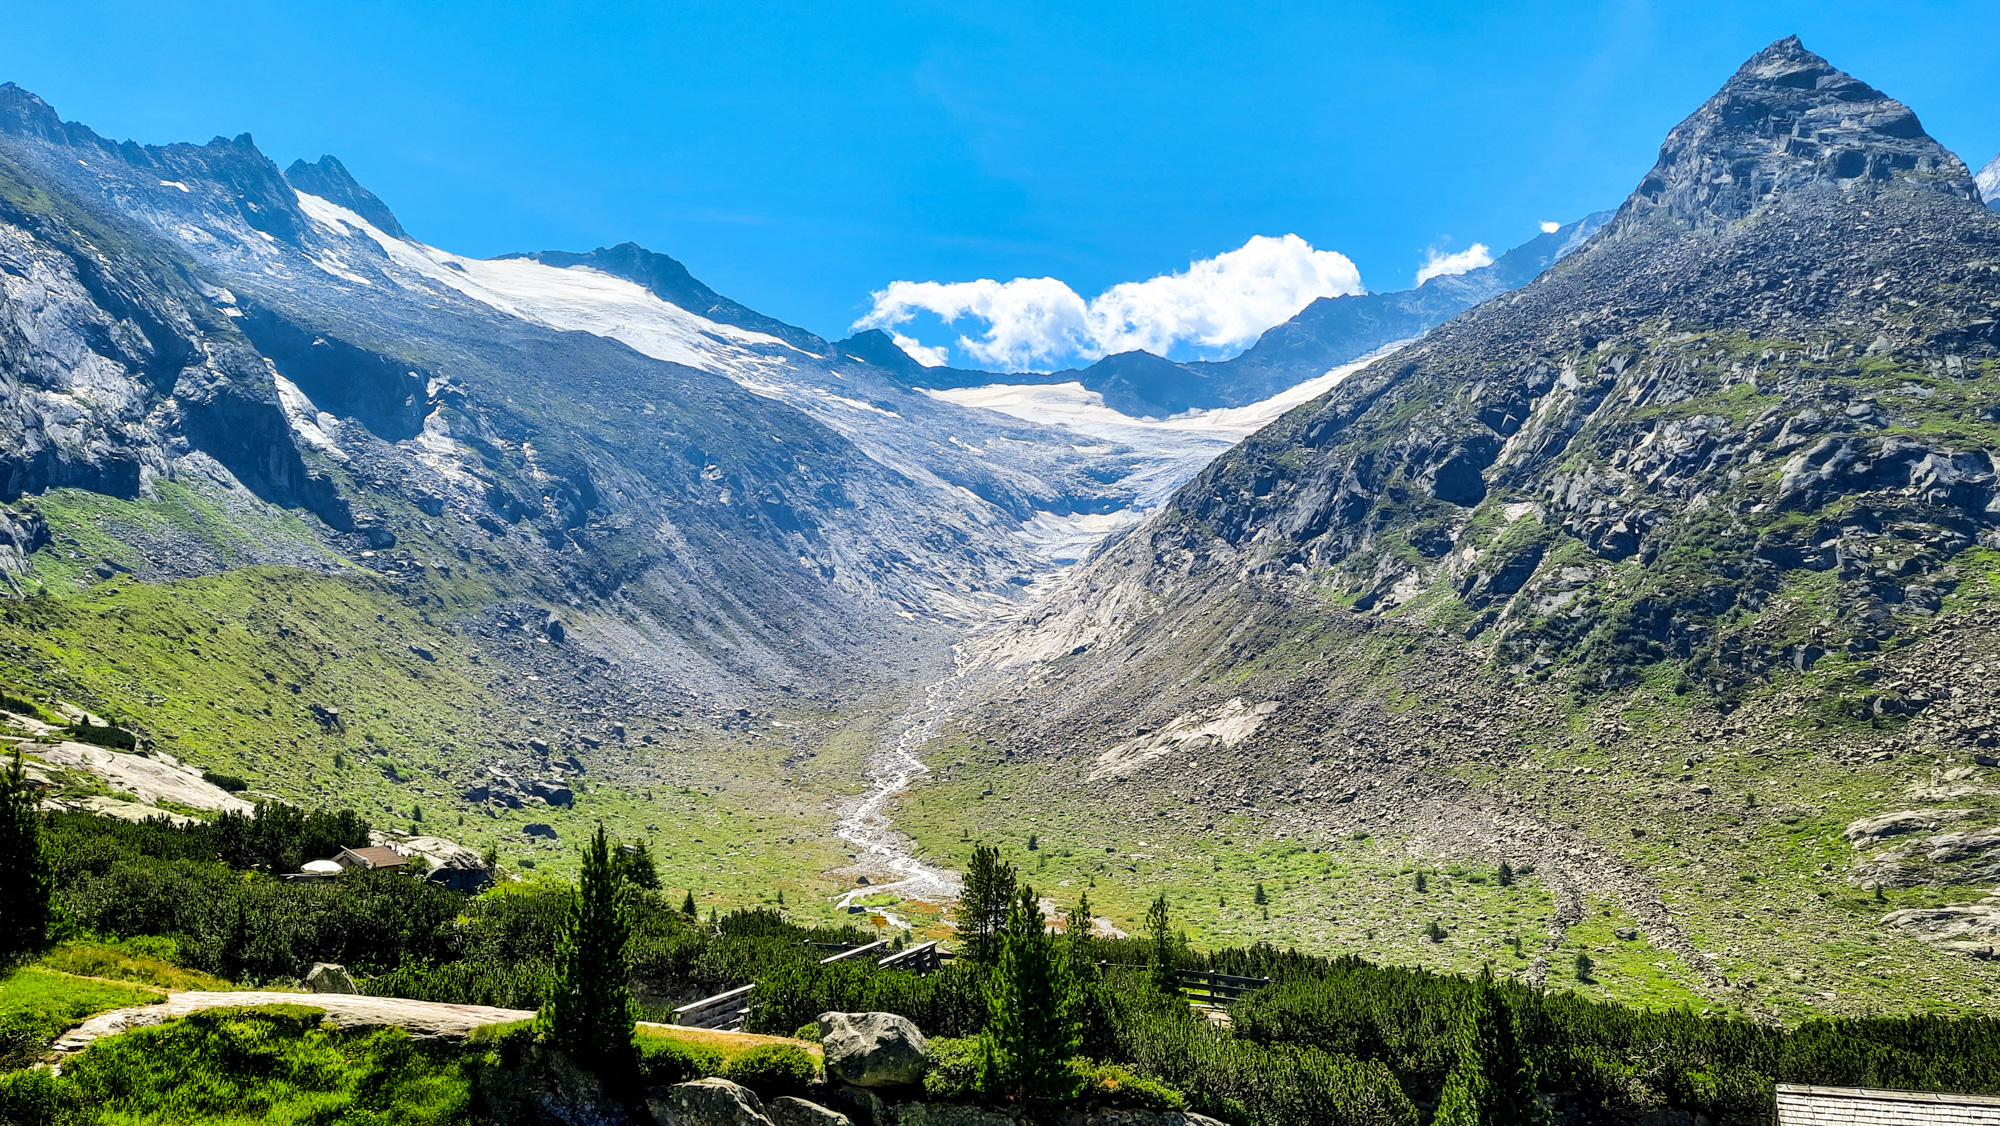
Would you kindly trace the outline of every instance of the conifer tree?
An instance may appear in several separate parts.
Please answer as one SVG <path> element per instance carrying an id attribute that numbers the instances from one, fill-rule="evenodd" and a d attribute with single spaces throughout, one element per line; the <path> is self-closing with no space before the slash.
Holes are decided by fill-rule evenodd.
<path id="1" fill-rule="evenodd" d="M 1099 972 L 1089 956 L 1089 940 L 1094 923 L 1091 903 L 1087 891 L 1080 894 L 1078 901 L 1066 914 L 1065 945 L 1071 972 L 1079 985 L 1096 980 Z"/>
<path id="2" fill-rule="evenodd" d="M 998 962 L 986 985 L 990 1020 L 981 1035 L 982 1086 L 992 1092 L 1013 1095 L 1030 1106 L 1058 1106 L 1075 1097 L 1082 1078 L 1070 1064 L 1082 1041 L 1077 988 L 1067 957 L 1048 930 L 1033 888 L 1023 885 L 1012 904 L 1005 924 L 994 936 Z"/>
<path id="3" fill-rule="evenodd" d="M 1148 909 L 1146 924 L 1149 941 L 1149 978 L 1158 990 L 1171 995 L 1178 993 L 1180 986 L 1177 971 L 1178 960 L 1166 895 L 1162 893 Z"/>
<path id="4" fill-rule="evenodd" d="M 686 894 L 682 908 L 682 914 L 691 919 L 698 918 L 698 909 L 691 888 Z"/>
<path id="5" fill-rule="evenodd" d="M 1536 1098 L 1536 1073 L 1526 1055 L 1510 1010 L 1494 989 L 1490 969 L 1476 978 L 1461 1010 L 1456 1037 L 1457 1060 L 1446 1081 L 1432 1126 L 1549 1126 L 1548 1114 Z"/>
<path id="6" fill-rule="evenodd" d="M 965 954 L 973 961 L 985 965 L 991 965 L 998 957 L 997 935 L 1006 926 L 1015 893 L 1016 877 L 1013 867 L 1002 861 L 997 847 L 976 845 L 965 873 L 963 890 L 959 901 L 957 925 L 966 946 Z"/>
<path id="7" fill-rule="evenodd" d="M 601 823 L 584 853 L 582 871 L 559 937 L 549 999 L 537 1016 L 536 1029 L 542 1040 L 583 1066 L 594 1069 L 613 1090 L 628 1088 L 636 1080 L 635 1023 L 630 990 L 628 891 Z"/>
<path id="8" fill-rule="evenodd" d="M 47 941 L 53 880 L 50 863 L 41 843 L 42 818 L 35 791 L 28 785 L 18 747 L 10 767 L 0 777 L 0 968 L 40 951 Z"/>

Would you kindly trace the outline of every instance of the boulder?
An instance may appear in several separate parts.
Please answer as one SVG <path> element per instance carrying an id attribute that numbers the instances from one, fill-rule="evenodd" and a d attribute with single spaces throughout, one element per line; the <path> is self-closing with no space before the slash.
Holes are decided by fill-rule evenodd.
<path id="1" fill-rule="evenodd" d="M 859 1087 L 904 1086 L 921 1082 L 927 1067 L 928 1042 L 912 1021 L 890 1012 L 850 1013 L 827 1012 L 817 1018 L 828 1077 Z"/>
<path id="2" fill-rule="evenodd" d="M 901 1103 L 895 1107 L 895 1126 L 1019 1126 L 1015 1118 L 997 1108 L 935 1103 Z"/>
<path id="3" fill-rule="evenodd" d="M 359 994 L 358 988 L 342 964 L 320 962 L 313 965 L 304 982 L 308 990 L 315 993 L 340 994 Z"/>
<path id="4" fill-rule="evenodd" d="M 790 1096 L 781 1096 L 771 1100 L 767 1105 L 768 1116 L 776 1126 L 853 1126 L 852 1120 L 846 1115 L 807 1100 Z"/>
<path id="5" fill-rule="evenodd" d="M 726 1079 L 707 1078 L 695 1081 L 650 1089 L 646 1096 L 647 1105 L 660 1126 L 775 1126 L 758 1096 L 747 1088 Z"/>
<path id="6" fill-rule="evenodd" d="M 632 1116 L 606 1092 L 595 1073 L 580 1066 L 563 1054 L 533 1043 L 531 1037 L 522 1037 L 500 1051 L 501 1066 L 479 1068 L 475 1072 L 478 1098 L 487 1106 L 493 1120 L 501 1122 L 536 1123 L 540 1126 L 634 1126 Z M 762 1126 L 763 1119 L 756 1119 L 748 1126 Z"/>

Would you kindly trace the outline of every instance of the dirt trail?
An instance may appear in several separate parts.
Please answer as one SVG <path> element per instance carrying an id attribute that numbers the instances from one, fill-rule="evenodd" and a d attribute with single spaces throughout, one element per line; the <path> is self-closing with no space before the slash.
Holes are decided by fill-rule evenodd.
<path id="1" fill-rule="evenodd" d="M 317 994 L 270 991 L 190 991 L 170 993 L 165 1002 L 100 1013 L 58 1039 L 52 1049 L 59 1057 L 80 1051 L 95 1040 L 182 1017 L 206 1009 L 282 1004 L 299 1005 L 322 1010 L 336 1023 L 348 1027 L 401 1027 L 418 1038 L 459 1039 L 481 1026 L 528 1020 L 536 1015 L 534 1011 L 348 994 Z M 679 1028 L 650 1022 L 639 1022 L 640 1027 L 706 1041 L 748 1044 L 772 1042 L 796 1042 L 783 1037 Z"/>

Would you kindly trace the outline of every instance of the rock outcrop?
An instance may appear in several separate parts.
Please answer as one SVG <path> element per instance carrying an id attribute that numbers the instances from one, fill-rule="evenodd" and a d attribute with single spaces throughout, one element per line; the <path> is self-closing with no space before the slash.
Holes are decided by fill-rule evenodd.
<path id="1" fill-rule="evenodd" d="M 818 1023 L 828 1076 L 856 1087 L 873 1088 L 906 1086 L 921 1082 L 927 1068 L 928 1043 L 916 1025 L 901 1015 L 877 1012 L 859 1013 L 830 1012 L 819 1015 Z"/>

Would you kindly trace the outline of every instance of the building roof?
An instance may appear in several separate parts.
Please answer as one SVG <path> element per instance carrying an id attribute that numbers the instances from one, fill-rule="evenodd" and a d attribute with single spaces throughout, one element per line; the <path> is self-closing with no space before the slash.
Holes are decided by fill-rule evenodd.
<path id="1" fill-rule="evenodd" d="M 369 868 L 383 868 L 399 866 L 407 862 L 405 857 L 391 848 L 384 846 L 371 846 L 357 849 L 344 849 L 335 860 L 340 862 L 359 865 Z"/>
<path id="2" fill-rule="evenodd" d="M 1776 1086 L 1778 1126 L 1979 1126 L 2000 1126 L 2000 1097 L 1958 1094 L 1783 1084 Z"/>

